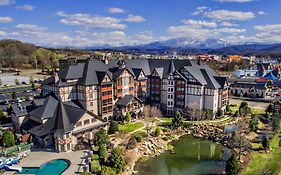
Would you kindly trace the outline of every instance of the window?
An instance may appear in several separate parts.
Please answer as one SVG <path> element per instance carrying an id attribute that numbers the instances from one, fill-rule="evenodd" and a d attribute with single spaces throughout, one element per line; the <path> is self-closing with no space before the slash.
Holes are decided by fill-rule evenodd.
<path id="1" fill-rule="evenodd" d="M 88 119 L 86 120 L 84 120 L 84 125 L 86 125 L 90 123 L 90 120 Z"/>
<path id="2" fill-rule="evenodd" d="M 91 123 L 93 123 L 97 121 L 97 119 L 96 118 L 92 118 L 91 121 Z"/>
<path id="3" fill-rule="evenodd" d="M 82 126 L 82 122 L 80 120 L 76 125 L 76 127 L 78 127 Z"/>
<path id="4" fill-rule="evenodd" d="M 90 102 L 90 107 L 93 107 L 93 102 Z"/>

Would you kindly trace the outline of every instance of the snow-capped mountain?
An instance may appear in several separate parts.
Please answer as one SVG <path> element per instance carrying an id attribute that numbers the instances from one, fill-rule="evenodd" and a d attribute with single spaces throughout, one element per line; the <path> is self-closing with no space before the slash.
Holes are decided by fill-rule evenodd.
<path id="1" fill-rule="evenodd" d="M 186 39 L 188 38 L 174 38 L 176 39 L 172 39 L 164 41 L 159 41 L 143 45 L 141 46 L 144 47 L 146 46 L 151 47 L 161 47 L 180 48 L 188 48 L 205 49 L 213 49 L 220 48 L 228 46 L 231 46 L 225 41 L 220 39 L 210 38 L 206 39 L 200 38 Z"/>

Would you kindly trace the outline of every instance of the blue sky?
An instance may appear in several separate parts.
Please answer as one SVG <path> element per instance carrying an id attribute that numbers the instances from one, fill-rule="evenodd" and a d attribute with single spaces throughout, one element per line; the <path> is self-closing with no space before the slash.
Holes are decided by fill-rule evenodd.
<path id="1" fill-rule="evenodd" d="M 185 38 L 189 39 L 200 38 L 219 38 L 231 43 L 251 42 L 274 43 L 281 42 L 281 21 L 280 14 L 281 0 L 0 0 L 0 39 L 11 38 L 44 46 L 55 47 L 70 46 L 77 47 L 98 46 L 105 45 L 116 46 L 140 44 L 176 38 Z"/>

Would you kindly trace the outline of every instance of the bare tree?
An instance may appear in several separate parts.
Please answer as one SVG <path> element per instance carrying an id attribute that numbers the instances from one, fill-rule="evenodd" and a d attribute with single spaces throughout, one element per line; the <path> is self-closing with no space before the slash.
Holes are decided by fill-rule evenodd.
<path id="1" fill-rule="evenodd" d="M 192 121 L 197 120 L 198 122 L 201 118 L 201 114 L 200 105 L 196 102 L 195 102 L 188 104 L 188 105 L 185 110 L 185 112 L 190 119 Z"/>

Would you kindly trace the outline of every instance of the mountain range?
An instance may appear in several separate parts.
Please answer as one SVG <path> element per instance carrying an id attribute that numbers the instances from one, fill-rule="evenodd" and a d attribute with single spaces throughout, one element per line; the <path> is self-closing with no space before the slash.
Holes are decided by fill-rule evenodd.
<path id="1" fill-rule="evenodd" d="M 158 54 L 169 52 L 174 52 L 186 54 L 197 53 L 223 54 L 244 54 L 242 55 L 251 54 L 266 54 L 281 55 L 281 43 L 274 44 L 252 43 L 242 43 L 238 45 L 235 45 L 223 40 L 219 39 L 211 38 L 207 39 L 197 38 L 192 39 L 180 38 L 175 38 L 177 39 L 172 39 L 164 41 L 159 41 L 153 42 L 146 44 L 141 45 L 129 46 L 118 47 L 108 48 L 108 50 L 112 50 L 123 51 L 138 53 L 160 53 Z"/>

